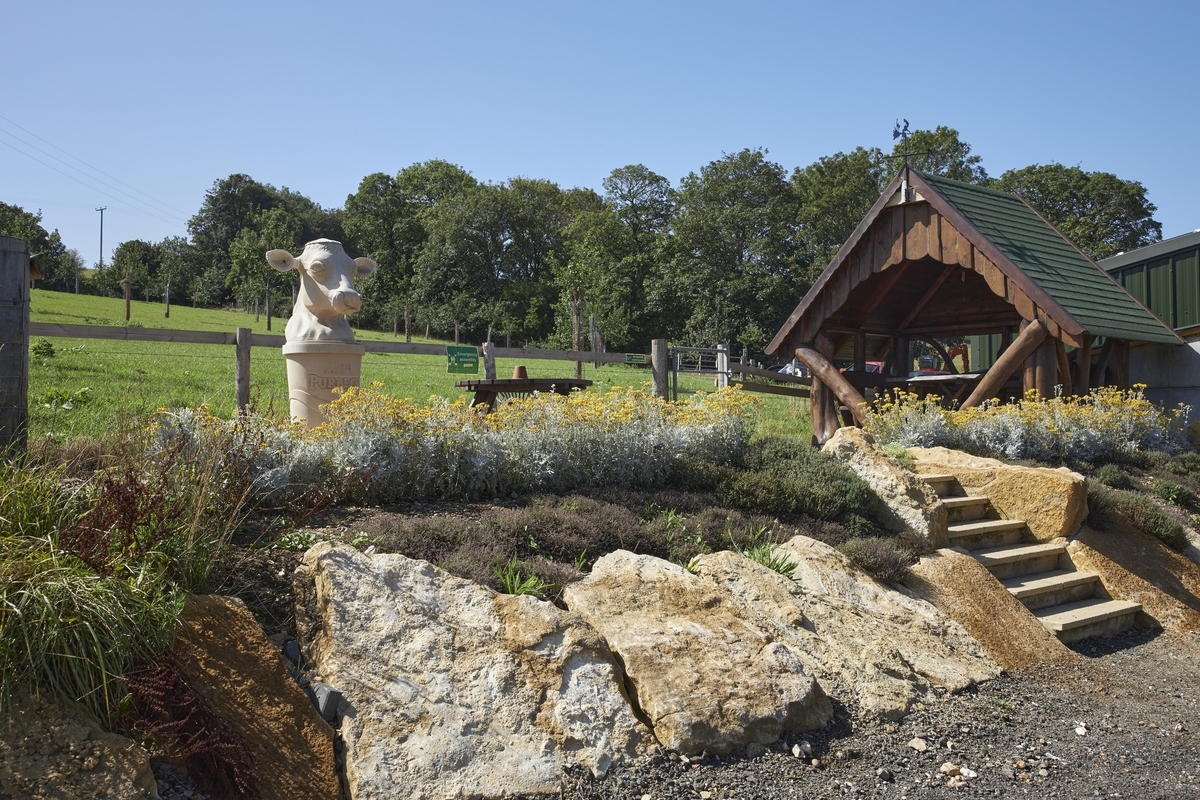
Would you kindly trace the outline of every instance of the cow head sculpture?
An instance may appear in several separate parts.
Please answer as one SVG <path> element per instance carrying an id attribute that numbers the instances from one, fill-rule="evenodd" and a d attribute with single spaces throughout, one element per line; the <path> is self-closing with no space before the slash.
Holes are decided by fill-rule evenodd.
<path id="1" fill-rule="evenodd" d="M 324 239 L 307 242 L 301 256 L 295 257 L 285 250 L 278 249 L 266 252 L 266 261 L 276 269 L 283 272 L 295 269 L 300 275 L 300 287 L 292 314 L 285 331 L 287 342 L 310 341 L 354 342 L 354 336 L 344 316 L 361 310 L 362 298 L 353 285 L 354 280 L 371 274 L 376 268 L 375 261 L 363 257 L 352 259 L 346 254 L 340 242 Z"/>

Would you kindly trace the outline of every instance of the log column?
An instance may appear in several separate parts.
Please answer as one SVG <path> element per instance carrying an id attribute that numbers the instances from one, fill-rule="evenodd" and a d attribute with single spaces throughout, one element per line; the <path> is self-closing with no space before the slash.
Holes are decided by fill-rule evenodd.
<path id="1" fill-rule="evenodd" d="M 1048 331 L 1040 321 L 1035 321 L 1025 327 L 1018 338 L 1012 344 L 996 361 L 984 376 L 961 407 L 965 409 L 976 406 L 994 396 L 1003 386 L 1008 379 L 1026 359 L 1031 357 L 1047 337 Z"/>
<path id="2" fill-rule="evenodd" d="M 1035 357 L 1035 386 L 1039 400 L 1053 398 L 1057 375 L 1057 360 L 1055 344 L 1052 338 L 1048 337 L 1038 346 Z"/>
<path id="3" fill-rule="evenodd" d="M 1079 347 L 1075 353 L 1075 383 L 1074 388 L 1079 395 L 1087 395 L 1091 387 L 1091 370 L 1092 336 L 1083 336 Z"/>

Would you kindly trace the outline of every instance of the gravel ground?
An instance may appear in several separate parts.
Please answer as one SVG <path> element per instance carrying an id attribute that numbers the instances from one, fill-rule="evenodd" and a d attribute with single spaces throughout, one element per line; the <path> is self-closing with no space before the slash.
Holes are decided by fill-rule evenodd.
<path id="1" fill-rule="evenodd" d="M 947 695 L 913 710 L 899 723 L 868 716 L 837 700 L 848 696 L 838 686 L 825 687 L 835 701 L 836 718 L 825 729 L 806 735 L 791 735 L 759 752 L 693 758 L 687 764 L 679 755 L 663 749 L 637 764 L 613 769 L 602 782 L 578 775 L 563 796 L 570 798 L 628 798 L 650 800 L 749 798 L 934 798 L 985 797 L 1182 799 L 1200 797 L 1200 635 L 1168 636 L 1137 628 L 1125 634 L 1080 643 L 1080 663 L 1014 672 L 958 696 Z"/>

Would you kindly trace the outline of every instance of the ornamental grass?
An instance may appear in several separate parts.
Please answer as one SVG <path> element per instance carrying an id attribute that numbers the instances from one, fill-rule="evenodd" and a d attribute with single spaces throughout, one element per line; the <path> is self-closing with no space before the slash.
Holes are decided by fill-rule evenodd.
<path id="1" fill-rule="evenodd" d="M 945 446 L 983 455 L 1013 460 L 1030 459 L 1049 463 L 1134 461 L 1148 451 L 1176 452 L 1188 446 L 1187 429 L 1188 406 L 1167 410 L 1144 398 L 1145 385 L 1138 385 L 1129 391 L 1108 387 L 1094 389 L 1087 396 L 1039 399 L 1031 392 L 1018 402 L 1003 403 L 990 401 L 970 409 L 943 409 L 940 397 L 900 392 L 881 400 L 868 410 L 866 429 L 882 444 L 896 443 L 906 447 Z"/>
<path id="2" fill-rule="evenodd" d="M 423 404 L 385 394 L 378 383 L 348 389 L 323 409 L 328 421 L 310 430 L 252 415 L 220 420 L 203 409 L 163 412 L 157 431 L 161 448 L 184 436 L 191 447 L 220 451 L 241 463 L 260 493 L 280 501 L 317 486 L 334 487 L 355 501 L 377 503 L 432 499 L 478 499 L 544 491 L 559 492 L 586 487 L 663 486 L 677 459 L 685 455 L 718 464 L 739 460 L 748 443 L 755 399 L 734 388 L 694 396 L 686 402 L 669 402 L 641 390 L 615 387 L 606 393 L 576 392 L 568 396 L 541 393 L 500 402 L 493 413 L 435 396 Z"/>

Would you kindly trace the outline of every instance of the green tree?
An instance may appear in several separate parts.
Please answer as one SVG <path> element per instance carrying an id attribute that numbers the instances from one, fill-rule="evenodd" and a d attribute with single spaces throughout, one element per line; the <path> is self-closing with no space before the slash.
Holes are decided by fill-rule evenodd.
<path id="1" fill-rule="evenodd" d="M 793 172 L 790 182 L 799 204 L 798 219 L 804 258 L 809 263 L 811 280 L 827 265 L 879 197 L 888 181 L 880 150 L 859 148 L 849 153 L 839 152 Z"/>
<path id="2" fill-rule="evenodd" d="M 30 242 L 31 251 L 35 253 L 44 251 L 48 243 L 49 235 L 41 224 L 42 216 L 41 212 L 33 213 L 26 211 L 21 207 L 0 202 L 0 235 L 9 236 L 24 239 Z"/>
<path id="3" fill-rule="evenodd" d="M 159 267 L 159 278 L 163 291 L 169 284 L 172 303 L 184 302 L 188 298 L 191 284 L 196 273 L 196 261 L 194 249 L 185 237 L 166 237 L 155 245 Z"/>
<path id="4" fill-rule="evenodd" d="M 944 126 L 939 126 L 934 130 L 915 130 L 907 141 L 907 150 L 910 154 L 909 163 L 915 169 L 921 172 L 943 176 L 952 180 L 986 186 L 990 180 L 979 155 L 971 155 L 972 146 L 961 140 L 958 130 Z M 899 170 L 903 163 L 904 142 L 897 141 L 892 152 L 892 158 L 887 159 L 885 185 Z"/>
<path id="5" fill-rule="evenodd" d="M 301 223 L 286 210 L 282 207 L 262 210 L 251 214 L 248 226 L 242 229 L 229 247 L 231 265 L 225 284 L 244 305 L 269 291 L 275 312 L 286 306 L 285 298 L 290 298 L 290 288 L 295 278 L 293 273 L 281 273 L 270 266 L 265 259 L 266 252 L 273 249 L 284 249 L 297 254 L 301 247 Z"/>
<path id="6" fill-rule="evenodd" d="M 363 288 L 364 304 L 361 320 L 366 324 L 378 324 L 393 315 L 399 315 L 413 299 L 413 276 L 417 257 L 428 236 L 424 223 L 425 216 L 440 203 L 478 184 L 464 169 L 444 161 L 434 160 L 409 166 L 393 177 L 383 173 L 375 173 L 364 178 L 356 192 L 347 198 L 343 221 L 346 232 L 363 251 L 378 264 L 370 282 Z"/>
<path id="7" fill-rule="evenodd" d="M 1077 166 L 1069 167 L 1056 163 L 1006 171 L 995 183 L 993 188 L 1017 193 L 1092 258 L 1098 260 L 1162 240 L 1161 224 L 1152 218 L 1157 207 L 1147 199 L 1145 187 L 1138 181 L 1125 180 L 1106 172 L 1086 172 Z"/>
<path id="8" fill-rule="evenodd" d="M 127 278 L 131 281 L 131 293 L 141 291 L 144 300 L 149 300 L 152 289 L 159 288 L 157 278 L 159 264 L 157 251 L 151 243 L 135 239 L 123 242 L 113 251 L 112 264 L 105 285 L 110 293 L 117 294 L 124 294 L 120 282 Z"/>
<path id="9" fill-rule="evenodd" d="M 800 257 L 797 215 L 800 206 L 781 166 L 766 159 L 766 151 L 746 149 L 707 164 L 698 175 L 692 172 L 681 181 L 674 224 L 679 280 L 685 281 L 690 309 L 685 335 L 691 342 L 709 344 L 736 341 L 753 322 L 762 330 L 776 330 L 808 286 L 807 271 Z"/>

